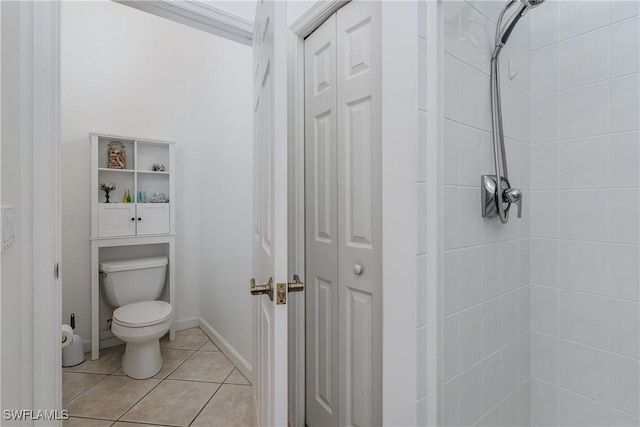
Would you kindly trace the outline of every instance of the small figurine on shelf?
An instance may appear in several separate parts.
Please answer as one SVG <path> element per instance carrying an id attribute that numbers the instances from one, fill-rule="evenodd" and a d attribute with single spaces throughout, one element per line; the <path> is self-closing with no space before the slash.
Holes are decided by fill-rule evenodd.
<path id="1" fill-rule="evenodd" d="M 109 193 L 112 191 L 114 191 L 116 188 L 115 184 L 111 183 L 102 183 L 101 185 L 101 189 L 105 192 L 105 196 L 106 202 L 104 203 L 110 203 L 109 199 L 110 197 Z"/>
<path id="2" fill-rule="evenodd" d="M 153 163 L 152 168 L 153 171 L 165 171 L 165 167 L 163 164 L 157 163 Z"/>
<path id="3" fill-rule="evenodd" d="M 169 202 L 169 198 L 163 193 L 153 193 L 153 194 L 148 200 L 149 203 L 167 203 Z"/>

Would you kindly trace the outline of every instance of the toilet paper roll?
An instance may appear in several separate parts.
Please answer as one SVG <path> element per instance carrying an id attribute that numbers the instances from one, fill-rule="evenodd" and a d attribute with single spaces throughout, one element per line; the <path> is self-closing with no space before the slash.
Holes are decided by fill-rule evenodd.
<path id="1" fill-rule="evenodd" d="M 73 329 L 68 325 L 66 324 L 62 324 L 61 331 L 61 344 L 63 348 L 67 346 L 71 343 L 73 339 L 74 333 Z"/>

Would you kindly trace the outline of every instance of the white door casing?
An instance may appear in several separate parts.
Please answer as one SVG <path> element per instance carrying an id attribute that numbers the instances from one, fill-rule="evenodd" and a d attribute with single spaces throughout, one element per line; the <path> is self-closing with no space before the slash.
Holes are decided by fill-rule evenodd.
<path id="1" fill-rule="evenodd" d="M 254 61 L 254 204 L 253 274 L 256 283 L 266 284 L 271 278 L 274 284 L 287 281 L 287 95 L 286 58 L 286 3 L 274 1 L 262 1 L 257 4 L 253 43 Z M 287 304 L 277 305 L 275 297 L 272 302 L 267 295 L 254 296 L 254 407 L 257 424 L 261 426 L 286 426 L 288 413 L 287 378 Z"/>
<path id="2" fill-rule="evenodd" d="M 308 38 L 305 44 L 305 192 L 306 229 L 307 329 L 307 421 L 310 426 L 333 425 L 382 425 L 382 292 L 381 109 L 380 4 L 376 2 L 351 2 L 343 7 Z"/>

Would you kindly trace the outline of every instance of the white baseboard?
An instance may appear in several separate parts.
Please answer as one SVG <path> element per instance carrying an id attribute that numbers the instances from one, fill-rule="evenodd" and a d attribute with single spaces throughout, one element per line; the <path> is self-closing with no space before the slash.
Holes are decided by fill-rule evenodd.
<path id="1" fill-rule="evenodd" d="M 191 317 L 179 320 L 178 320 L 174 322 L 175 328 L 176 332 L 177 331 L 198 327 L 199 325 L 199 318 L 197 317 Z"/>
<path id="2" fill-rule="evenodd" d="M 200 317 L 198 319 L 200 328 L 230 360 L 249 382 L 254 383 L 252 366 L 224 339 L 207 321 Z"/>

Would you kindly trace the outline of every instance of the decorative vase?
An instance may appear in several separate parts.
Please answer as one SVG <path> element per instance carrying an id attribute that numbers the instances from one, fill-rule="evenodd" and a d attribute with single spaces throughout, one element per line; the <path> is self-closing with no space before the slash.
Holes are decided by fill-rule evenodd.
<path id="1" fill-rule="evenodd" d="M 110 197 L 109 192 L 106 192 L 105 190 L 105 196 L 106 202 L 104 203 L 110 203 L 109 199 Z"/>

